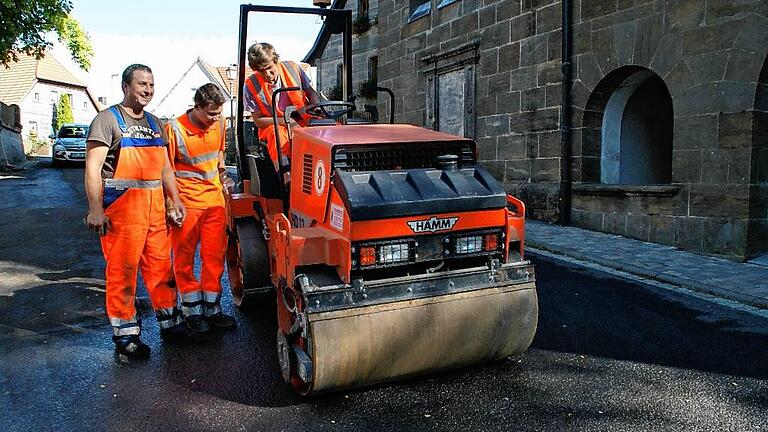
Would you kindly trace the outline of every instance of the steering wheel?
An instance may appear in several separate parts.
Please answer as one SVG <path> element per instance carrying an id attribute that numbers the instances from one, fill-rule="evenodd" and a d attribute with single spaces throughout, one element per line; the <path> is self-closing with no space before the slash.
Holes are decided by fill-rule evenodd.
<path id="1" fill-rule="evenodd" d="M 335 120 L 343 116 L 352 112 L 356 107 L 354 103 L 343 101 L 324 101 L 305 106 L 304 112 L 313 116 Z M 336 107 L 336 110 L 331 108 Z"/>

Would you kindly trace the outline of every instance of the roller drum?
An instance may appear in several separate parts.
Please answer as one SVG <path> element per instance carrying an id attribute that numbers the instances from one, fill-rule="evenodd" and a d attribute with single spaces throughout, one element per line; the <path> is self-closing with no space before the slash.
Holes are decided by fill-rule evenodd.
<path id="1" fill-rule="evenodd" d="M 535 281 L 526 282 L 492 287 L 421 298 L 307 314 L 314 373 L 311 392 L 361 386 L 424 373 L 499 359 L 526 351 L 537 331 L 538 309 Z"/>

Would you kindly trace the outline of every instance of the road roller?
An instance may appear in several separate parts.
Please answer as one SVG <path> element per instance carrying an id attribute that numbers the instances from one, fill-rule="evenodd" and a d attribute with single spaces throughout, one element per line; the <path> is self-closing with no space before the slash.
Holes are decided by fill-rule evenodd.
<path id="1" fill-rule="evenodd" d="M 286 120 L 302 115 L 311 120 L 288 130 L 291 159 L 272 162 L 265 143 L 247 139 L 242 103 L 237 112 L 237 163 L 241 181 L 239 189 L 227 194 L 229 244 L 227 252 L 228 275 L 234 301 L 241 308 L 274 301 L 277 309 L 277 354 L 281 375 L 299 394 L 306 395 L 362 386 L 506 358 L 526 351 L 537 329 L 538 309 L 534 268 L 524 257 L 525 205 L 505 191 L 478 159 L 474 140 L 412 125 L 394 124 L 395 102 L 391 89 L 378 88 L 390 96 L 389 123 L 377 124 L 355 117 L 354 104 L 347 101 L 325 101 L 304 107 L 299 114 L 285 110 Z M 245 80 L 245 31 L 250 13 L 267 12 L 318 14 L 343 38 L 344 98 L 348 98 L 351 87 L 351 11 L 343 10 L 242 5 L 240 19 L 239 90 Z M 280 92 L 297 91 L 289 87 L 274 90 L 272 110 Z"/>

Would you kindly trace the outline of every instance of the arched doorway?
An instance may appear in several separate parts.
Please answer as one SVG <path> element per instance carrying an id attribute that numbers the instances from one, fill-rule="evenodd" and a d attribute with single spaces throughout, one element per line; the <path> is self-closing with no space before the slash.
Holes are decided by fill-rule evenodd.
<path id="1" fill-rule="evenodd" d="M 600 163 L 587 164 L 583 174 L 583 181 L 607 184 L 621 184 L 644 185 L 670 183 L 672 175 L 673 108 L 671 96 L 664 81 L 650 69 L 634 66 L 620 68 L 607 75 L 598 85 L 590 97 L 586 106 L 582 139 L 583 157 Z"/>

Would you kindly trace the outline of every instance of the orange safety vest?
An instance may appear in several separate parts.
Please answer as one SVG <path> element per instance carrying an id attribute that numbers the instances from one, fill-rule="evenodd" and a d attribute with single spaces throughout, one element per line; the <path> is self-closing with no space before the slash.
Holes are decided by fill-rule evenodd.
<path id="1" fill-rule="evenodd" d="M 272 95 L 268 90 L 268 85 L 259 73 L 253 73 L 246 81 L 246 86 L 259 107 L 262 117 L 272 117 Z M 281 81 L 284 87 L 301 87 L 301 74 L 299 66 L 294 62 L 287 61 L 285 62 L 279 62 L 278 67 Z M 306 105 L 306 97 L 302 91 L 291 91 L 287 93 L 293 106 L 299 109 Z M 285 114 L 278 108 L 277 114 L 279 118 Z M 285 96 L 284 92 L 281 97 Z"/>
<path id="2" fill-rule="evenodd" d="M 193 124 L 187 113 L 170 122 L 169 139 L 169 151 L 175 175 L 180 198 L 186 207 L 193 208 L 207 208 L 225 205 L 218 169 L 219 155 L 224 149 L 225 126 L 223 121 L 219 121 L 219 127 L 211 127 L 203 131 Z"/>

